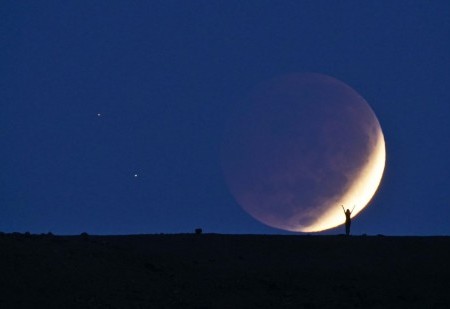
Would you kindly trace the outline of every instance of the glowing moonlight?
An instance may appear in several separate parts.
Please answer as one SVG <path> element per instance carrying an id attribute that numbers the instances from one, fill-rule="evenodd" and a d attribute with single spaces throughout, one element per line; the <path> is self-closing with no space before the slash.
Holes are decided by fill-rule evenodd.
<path id="1" fill-rule="evenodd" d="M 226 181 L 232 194 L 245 211 L 264 224 L 280 229 L 303 232 L 313 232 L 332 228 L 344 223 L 345 218 L 340 205 L 342 204 L 349 208 L 356 206 L 352 216 L 356 215 L 367 205 L 379 186 L 385 165 L 385 142 L 379 122 L 369 105 L 356 91 L 337 79 L 319 74 L 294 74 L 280 77 L 260 85 L 244 100 L 236 114 L 230 121 L 221 147 L 222 165 Z"/>

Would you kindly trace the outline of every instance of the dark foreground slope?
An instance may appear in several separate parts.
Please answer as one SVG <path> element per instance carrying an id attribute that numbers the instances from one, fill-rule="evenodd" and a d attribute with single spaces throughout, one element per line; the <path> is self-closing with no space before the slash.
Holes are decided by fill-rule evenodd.
<path id="1" fill-rule="evenodd" d="M 450 308 L 450 237 L 379 237 L 307 236 L 185 235 L 173 235 L 61 237 L 10 234 L 0 236 L 0 308 L 357 308 Z"/>

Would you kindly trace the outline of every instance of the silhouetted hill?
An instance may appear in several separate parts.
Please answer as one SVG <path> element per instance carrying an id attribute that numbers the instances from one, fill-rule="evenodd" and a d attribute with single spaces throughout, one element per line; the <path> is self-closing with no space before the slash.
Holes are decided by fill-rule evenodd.
<path id="1" fill-rule="evenodd" d="M 215 234 L 142 235 L 124 236 L 70 236 L 3 234 L 0 238 L 0 308 L 291 308 L 450 308 L 450 237 L 443 237 L 319 236 L 221 235 Z"/>

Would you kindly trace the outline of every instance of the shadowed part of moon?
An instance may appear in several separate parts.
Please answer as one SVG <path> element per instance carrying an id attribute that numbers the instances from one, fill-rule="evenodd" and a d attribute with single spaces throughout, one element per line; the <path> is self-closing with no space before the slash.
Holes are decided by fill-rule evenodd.
<path id="1" fill-rule="evenodd" d="M 272 80 L 257 87 L 242 103 L 240 108 L 231 119 L 223 140 L 221 151 L 223 172 L 227 183 L 232 194 L 245 211 L 258 220 L 270 226 L 291 231 L 317 231 L 331 228 L 343 223 L 345 218 L 339 205 L 343 204 L 350 208 L 356 205 L 354 215 L 362 210 L 370 200 L 380 183 L 385 161 L 384 138 L 377 118 L 365 100 L 349 86 L 331 77 L 319 74 L 293 74 Z"/>

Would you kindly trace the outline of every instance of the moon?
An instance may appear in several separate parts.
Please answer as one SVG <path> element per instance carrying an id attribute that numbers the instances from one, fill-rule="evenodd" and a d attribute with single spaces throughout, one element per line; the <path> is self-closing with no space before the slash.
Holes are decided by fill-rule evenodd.
<path id="1" fill-rule="evenodd" d="M 345 223 L 345 217 L 340 205 L 353 210 L 353 217 L 363 210 L 374 195 L 381 181 L 385 165 L 386 155 L 384 136 L 378 119 L 368 103 L 351 87 L 333 77 L 316 73 L 296 73 L 278 77 L 257 86 L 242 101 L 226 127 L 221 146 L 221 164 L 227 186 L 239 205 L 255 219 L 269 226 L 284 230 L 300 232 L 319 232 Z"/>

